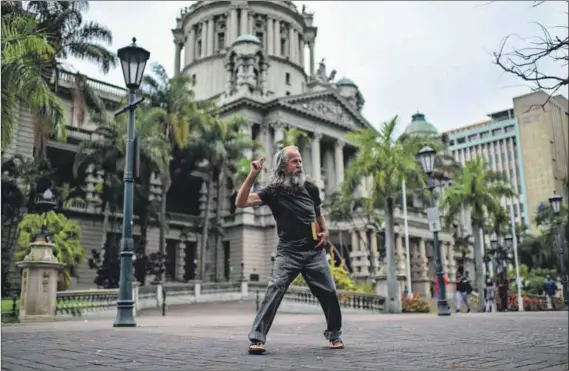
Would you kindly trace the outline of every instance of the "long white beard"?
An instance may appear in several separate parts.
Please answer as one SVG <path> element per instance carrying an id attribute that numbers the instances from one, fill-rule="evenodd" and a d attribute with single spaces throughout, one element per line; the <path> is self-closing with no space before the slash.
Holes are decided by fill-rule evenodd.
<path id="1" fill-rule="evenodd" d="M 285 176 L 282 185 L 285 189 L 291 191 L 295 191 L 300 189 L 305 186 L 304 185 L 306 180 L 306 175 L 302 172 Z"/>

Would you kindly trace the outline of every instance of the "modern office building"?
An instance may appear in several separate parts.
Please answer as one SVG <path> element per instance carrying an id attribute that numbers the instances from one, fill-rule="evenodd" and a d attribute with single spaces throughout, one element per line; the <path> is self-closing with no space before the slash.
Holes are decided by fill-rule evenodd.
<path id="1" fill-rule="evenodd" d="M 533 233 L 537 230 L 533 219 L 541 203 L 547 204 L 548 197 L 555 191 L 565 196 L 566 201 L 568 196 L 564 181 L 567 177 L 569 164 L 568 151 L 568 100 L 560 95 L 552 97 L 548 101 L 548 95 L 541 91 L 513 98 L 513 107 L 496 113 L 489 114 L 489 120 L 449 131 L 450 149 L 456 160 L 463 164 L 479 156 L 487 162 L 491 169 L 502 173 L 511 183 L 519 197 L 515 200 L 502 200 L 502 205 L 512 208 L 517 222 L 526 224 Z"/>
<path id="2" fill-rule="evenodd" d="M 523 171 L 525 182 L 525 195 L 527 204 L 527 214 L 531 221 L 532 231 L 536 230 L 533 220 L 541 204 L 548 204 L 548 198 L 555 190 L 557 194 L 563 195 L 565 204 L 569 198 L 569 194 L 566 187 L 569 173 L 569 106 L 567 98 L 561 95 L 550 97 L 544 91 L 538 91 L 530 94 L 513 98 L 513 110 L 518 122 L 519 142 L 520 154 L 523 159 Z"/>
<path id="3" fill-rule="evenodd" d="M 525 224 L 529 222 L 527 211 L 526 192 L 524 178 L 524 169 L 519 136 L 518 121 L 515 117 L 513 108 L 504 111 L 488 114 L 490 120 L 449 131 L 449 141 L 451 152 L 459 163 L 463 164 L 478 157 L 482 157 L 489 165 L 492 170 L 502 173 L 511 183 L 514 190 L 519 196 L 516 200 L 502 200 L 502 205 L 508 208 L 513 207 L 514 216 L 517 222 Z"/>

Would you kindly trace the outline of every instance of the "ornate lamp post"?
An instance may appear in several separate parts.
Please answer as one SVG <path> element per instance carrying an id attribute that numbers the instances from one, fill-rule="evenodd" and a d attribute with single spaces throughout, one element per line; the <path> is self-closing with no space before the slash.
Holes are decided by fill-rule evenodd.
<path id="1" fill-rule="evenodd" d="M 51 211 L 55 209 L 57 205 L 57 201 L 51 190 L 47 188 L 42 195 L 37 195 L 35 202 L 35 210 L 44 217 L 42 219 L 42 224 L 40 232 L 33 236 L 33 242 L 37 242 L 41 239 L 43 239 L 45 243 L 49 242 L 49 234 L 47 228 L 47 214 Z"/>
<path id="2" fill-rule="evenodd" d="M 565 312 L 569 310 L 569 292 L 568 288 L 567 275 L 565 263 L 565 259 L 564 236 L 562 228 L 561 221 L 557 220 L 555 225 L 556 231 L 556 241 L 558 249 L 559 263 L 559 269 L 561 277 L 561 281 L 563 286 L 564 308 Z M 556 219 L 559 215 L 563 198 L 562 196 L 558 195 L 554 191 L 553 195 L 549 197 L 549 201 Z"/>
<path id="3" fill-rule="evenodd" d="M 124 196 L 123 219 L 120 260 L 120 272 L 119 295 L 117 303 L 117 316 L 113 327 L 135 327 L 136 325 L 133 313 L 134 302 L 132 294 L 132 267 L 134 245 L 132 229 L 133 225 L 133 199 L 135 136 L 135 111 L 137 107 L 144 99 L 136 99 L 136 92 L 140 86 L 146 64 L 150 56 L 150 52 L 136 45 L 136 39 L 133 37 L 133 44 L 118 50 L 118 56 L 120 60 L 126 86 L 129 90 L 128 105 L 115 113 L 115 117 L 127 111 L 129 115 L 127 134 L 126 157 L 124 175 Z"/>
<path id="4" fill-rule="evenodd" d="M 442 254 L 439 242 L 438 234 L 441 229 L 439 213 L 435 202 L 434 191 L 436 187 L 445 187 L 448 182 L 442 177 L 438 177 L 439 182 L 434 175 L 434 167 L 436 151 L 425 145 L 416 156 L 428 178 L 428 187 L 430 194 L 430 199 L 431 207 L 427 210 L 428 218 L 429 228 L 433 233 L 433 242 L 436 261 L 436 271 L 439 289 L 437 301 L 438 316 L 451 316 L 451 310 L 446 298 L 446 289 L 444 284 L 442 260 Z"/>

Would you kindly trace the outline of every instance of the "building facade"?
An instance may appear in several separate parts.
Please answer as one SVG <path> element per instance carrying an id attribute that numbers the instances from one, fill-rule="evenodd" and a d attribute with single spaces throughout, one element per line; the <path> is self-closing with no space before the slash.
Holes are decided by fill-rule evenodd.
<path id="1" fill-rule="evenodd" d="M 527 224 L 528 222 L 523 160 L 521 150 L 518 120 L 514 117 L 514 113 L 512 109 L 488 115 L 491 120 L 449 131 L 449 138 L 450 150 L 456 161 L 463 165 L 477 157 L 481 158 L 488 163 L 489 168 L 501 174 L 507 179 L 518 196 L 515 200 L 501 200 L 502 205 L 509 211 L 512 207 L 514 216 L 518 223 Z"/>
<path id="2" fill-rule="evenodd" d="M 566 186 L 569 173 L 569 106 L 567 98 L 561 95 L 551 96 L 542 91 L 538 91 L 523 96 L 515 97 L 513 101 L 513 111 L 518 121 L 521 155 L 523 161 L 528 217 L 531 222 L 531 229 L 534 233 L 538 229 L 533 220 L 541 205 L 548 205 L 548 198 L 555 190 L 557 194 L 563 195 L 565 204 L 569 198 L 569 194 Z"/>
<path id="3" fill-rule="evenodd" d="M 569 125 L 568 100 L 560 95 L 551 97 L 542 90 L 513 99 L 513 108 L 488 115 L 490 120 L 448 131 L 451 150 L 457 161 L 463 164 L 479 156 L 484 159 L 492 170 L 502 173 L 509 181 L 518 196 L 515 200 L 502 200 L 502 205 L 512 209 L 517 222 L 528 226 L 531 232 L 538 231 L 534 219 L 541 205 L 548 205 L 548 197 L 555 191 L 567 200 L 569 196 L 566 186 L 569 169 Z"/>
<path id="4" fill-rule="evenodd" d="M 222 116 L 243 115 L 250 121 L 250 136 L 263 144 L 264 151 L 252 155 L 272 159 L 286 128 L 303 129 L 310 137 L 310 142 L 300 148 L 306 171 L 319 187 L 324 201 L 324 215 L 328 215 L 327 201 L 343 180 L 344 173 L 357 149 L 345 139 L 348 131 L 373 127 L 361 114 L 364 99 L 356 84 L 348 78 L 335 79 L 335 71 L 328 72 L 323 59 L 315 69 L 314 47 L 318 30 L 313 24 L 313 14 L 298 10 L 291 1 L 199 1 L 182 11 L 173 31 L 175 47 L 175 73 L 186 73 L 195 80 L 195 91 L 197 99 L 212 99 L 217 102 Z M 167 235 L 168 275 L 171 280 L 209 279 L 236 280 L 243 274 L 252 280 L 266 281 L 271 271 L 271 258 L 276 249 L 277 237 L 275 222 L 267 207 L 250 208 L 230 213 L 230 200 L 228 196 L 211 204 L 213 216 L 220 201 L 223 215 L 224 237 L 218 252 L 208 243 L 207 256 L 201 257 L 197 248 L 200 235 L 181 233 L 191 225 L 183 211 L 171 211 Z M 382 231 L 370 225 L 355 212 L 354 222 L 330 221 L 331 241 L 335 248 L 335 256 L 343 260 L 355 279 L 364 282 L 385 279 L 385 252 Z M 434 276 L 434 260 L 432 242 L 424 210 L 409 208 L 408 213 L 410 259 L 414 291 L 430 297 L 429 287 Z M 101 248 L 103 242 L 104 218 L 96 190 L 102 180 L 100 176 L 88 178 L 88 199 L 67 210 L 82 226 L 84 248 L 88 251 Z M 72 168 L 63 160 L 73 162 L 72 154 L 80 141 L 92 137 L 93 126 L 89 124 L 79 127 L 74 119 L 70 95 L 65 97 L 69 111 L 68 143 L 48 142 L 52 151 L 62 151 L 54 162 L 59 168 Z M 397 206 L 395 210 L 396 226 L 396 270 L 403 290 L 407 268 L 403 228 L 403 211 Z M 33 120 L 24 111 L 12 152 L 31 156 L 33 148 Z M 186 187 L 197 188 L 195 201 L 203 216 L 206 189 L 205 176 L 198 174 L 194 183 L 179 188 L 174 178 L 171 190 L 181 188 L 177 203 L 193 197 Z M 457 265 L 452 236 L 442 231 L 440 238 L 445 273 L 453 277 Z M 125 96 L 125 89 L 90 79 L 88 83 L 109 102 L 117 102 Z M 92 287 L 95 273 L 85 263 L 79 270 L 79 279 L 74 283 L 75 288 Z M 148 229 L 147 252 L 158 251 L 158 228 L 152 225 Z M 196 277 L 196 268 L 203 257 L 209 277 Z M 160 195 L 160 183 L 157 175 L 153 179 L 152 194 Z M 260 187 L 269 179 L 266 170 L 260 174 Z M 366 183 L 362 182 L 359 192 L 366 196 Z M 140 230 L 137 225 L 134 230 L 136 240 Z M 70 88 L 63 78 L 62 89 Z"/>

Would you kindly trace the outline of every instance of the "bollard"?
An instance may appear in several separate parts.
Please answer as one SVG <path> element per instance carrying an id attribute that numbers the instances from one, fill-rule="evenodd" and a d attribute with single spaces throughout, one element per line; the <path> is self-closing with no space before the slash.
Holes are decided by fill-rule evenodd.
<path id="1" fill-rule="evenodd" d="M 165 316 L 166 314 L 166 290 L 164 286 L 162 286 L 162 316 Z"/>
<path id="2" fill-rule="evenodd" d="M 18 295 L 16 294 L 14 294 L 12 302 L 12 309 L 11 316 L 15 318 L 17 318 L 19 314 L 18 311 L 17 305 Z"/>
<path id="3" fill-rule="evenodd" d="M 257 289 L 256 292 L 256 310 L 259 311 L 260 303 L 260 298 L 259 289 Z"/>

